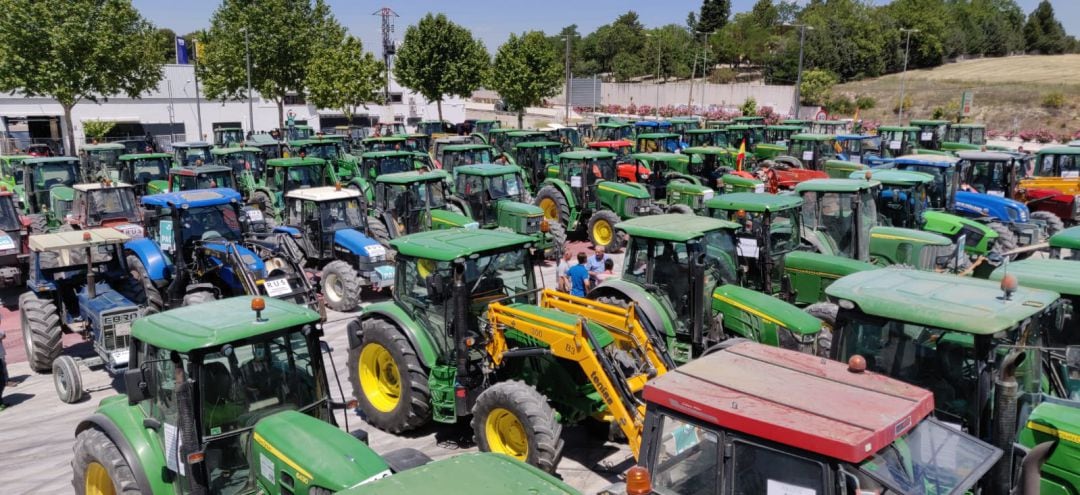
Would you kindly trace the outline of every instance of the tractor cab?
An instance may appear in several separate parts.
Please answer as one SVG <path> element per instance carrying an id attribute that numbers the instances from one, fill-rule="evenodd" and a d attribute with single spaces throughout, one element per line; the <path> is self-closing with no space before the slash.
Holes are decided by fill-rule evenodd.
<path id="1" fill-rule="evenodd" d="M 486 136 L 488 135 L 490 131 L 501 128 L 501 122 L 497 120 L 478 120 L 474 123 L 473 132 Z"/>
<path id="2" fill-rule="evenodd" d="M 784 256 L 800 248 L 802 227 L 801 208 L 803 201 L 799 196 L 744 192 L 737 192 L 718 196 L 705 203 L 708 216 L 728 221 L 743 227 L 736 235 L 740 285 L 767 294 L 780 294 L 781 298 L 790 302 L 794 299 L 791 288 L 784 279 Z"/>
<path id="3" fill-rule="evenodd" d="M 714 146 L 719 147 L 727 147 L 730 145 L 727 140 L 727 136 L 722 130 L 716 129 L 694 129 L 686 131 L 683 135 L 683 141 L 690 147 Z"/>
<path id="4" fill-rule="evenodd" d="M 885 169 L 870 169 L 872 170 L 853 172 L 849 179 L 869 179 L 883 184 L 875 196 L 878 215 L 878 225 L 912 229 L 921 229 L 925 224 L 924 215 L 930 207 L 927 191 L 935 179 L 932 175 L 920 172 Z"/>
<path id="5" fill-rule="evenodd" d="M 679 134 L 684 137 L 687 131 L 697 130 L 701 129 L 701 121 L 696 118 L 672 118 L 668 120 L 670 124 L 669 132 Z"/>
<path id="6" fill-rule="evenodd" d="M 81 151 L 82 160 L 81 169 L 83 177 L 87 180 L 98 180 L 103 179 L 120 180 L 120 171 L 119 158 L 124 152 L 124 146 L 116 143 L 84 145 Z"/>
<path id="7" fill-rule="evenodd" d="M 663 203 L 668 212 L 691 214 L 702 209 L 705 201 L 713 197 L 715 191 L 710 187 L 703 184 L 703 180 L 689 173 L 690 157 L 684 154 L 660 152 L 656 153 L 639 153 L 632 155 L 633 164 L 620 164 L 618 173 L 620 181 L 625 181 L 626 176 L 636 178 L 630 182 L 640 182 L 646 185 L 652 198 Z"/>
<path id="8" fill-rule="evenodd" d="M 432 143 L 433 137 L 430 135 L 422 133 L 418 133 L 414 134 L 410 134 L 400 135 L 405 139 L 403 149 L 414 152 L 427 154 L 431 152 L 432 148 Z"/>
<path id="9" fill-rule="evenodd" d="M 559 155 L 558 168 L 558 178 L 569 184 L 575 192 L 579 202 L 588 204 L 596 200 L 598 196 L 596 189 L 600 182 L 617 182 L 617 171 L 615 161 L 615 155 L 611 153 L 587 151 L 585 152 L 570 152 Z"/>
<path id="10" fill-rule="evenodd" d="M 152 153 L 148 154 L 126 154 L 119 157 L 121 172 L 120 181 L 129 183 L 134 187 L 136 196 L 165 192 L 168 188 L 169 169 L 172 164 L 172 156 L 164 153 Z"/>
<path id="11" fill-rule="evenodd" d="M 808 235 L 803 234 L 818 252 L 863 261 L 870 261 L 870 230 L 876 226 L 878 214 L 873 189 L 881 185 L 875 181 L 862 181 L 846 179 L 815 179 L 797 184 L 794 192 L 803 199 L 802 224 Z"/>
<path id="12" fill-rule="evenodd" d="M 534 192 L 548 175 L 549 171 L 558 164 L 558 155 L 562 152 L 560 143 L 550 141 L 524 142 L 514 146 L 509 153 L 509 162 L 521 167 L 528 180 L 526 185 Z"/>
<path id="13" fill-rule="evenodd" d="M 914 153 L 918 140 L 919 128 L 912 126 L 880 126 L 877 131 L 880 138 L 879 159 L 890 159 Z"/>
<path id="14" fill-rule="evenodd" d="M 385 223 L 390 238 L 395 239 L 404 235 L 429 230 L 455 227 L 478 228 L 478 224 L 464 216 L 463 212 L 456 212 L 457 206 L 450 203 L 451 193 L 448 186 L 449 175 L 440 170 L 407 172 L 381 175 L 375 179 L 373 208 L 375 216 Z"/>
<path id="15" fill-rule="evenodd" d="M 561 126 L 548 131 L 550 141 L 556 141 L 560 142 L 564 150 L 568 151 L 574 149 L 582 148 L 582 138 L 581 134 L 576 127 L 565 126 Z"/>
<path id="16" fill-rule="evenodd" d="M 665 121 L 645 120 L 640 120 L 633 123 L 634 132 L 637 137 L 644 134 L 671 133 L 671 122 L 664 120 Z"/>
<path id="17" fill-rule="evenodd" d="M 142 238 L 144 234 L 142 223 L 142 211 L 139 209 L 133 187 L 124 183 L 102 182 L 94 183 L 78 184 L 74 186 L 74 196 L 71 212 L 67 220 L 73 226 L 81 230 L 103 227 L 110 227 L 125 233 L 132 238 Z"/>
<path id="18" fill-rule="evenodd" d="M 15 172 L 16 185 L 14 189 L 19 196 L 25 214 L 44 215 L 49 226 L 57 226 L 70 211 L 74 185 L 80 180 L 78 159 L 73 157 L 47 157 L 45 158 L 30 158 L 23 161 L 19 170 Z"/>
<path id="19" fill-rule="evenodd" d="M 959 187 L 960 173 L 959 159 L 942 155 L 916 155 L 898 156 L 889 166 L 897 170 L 920 172 L 934 176 L 934 181 L 929 186 L 927 191 L 930 208 L 940 210 L 951 211 L 955 207 L 957 191 Z"/>
<path id="20" fill-rule="evenodd" d="M 735 124 L 730 120 L 707 120 L 706 123 L 705 128 L 709 129 L 724 130 L 727 126 Z"/>
<path id="21" fill-rule="evenodd" d="M 489 146 L 480 144 L 464 144 L 462 145 L 453 145 L 444 147 L 442 151 L 442 156 L 440 161 L 442 170 L 452 174 L 456 174 L 456 167 L 479 164 L 494 163 L 493 148 Z"/>
<path id="22" fill-rule="evenodd" d="M 17 183 L 21 180 L 22 169 L 21 164 L 25 159 L 32 158 L 28 155 L 5 155 L 0 157 L 0 184 L 4 185 L 10 190 L 14 188 Z M 20 179 L 16 181 L 16 174 L 19 174 Z"/>
<path id="23" fill-rule="evenodd" d="M 840 160 L 859 164 L 863 164 L 868 162 L 865 156 L 878 154 L 880 149 L 880 137 L 863 134 L 839 134 L 835 136 L 836 142 L 839 146 L 837 157 Z"/>
<path id="24" fill-rule="evenodd" d="M 270 199 L 275 211 L 283 205 L 283 195 L 291 191 L 307 188 L 326 186 L 336 179 L 328 163 L 324 160 L 317 158 L 289 158 L 283 159 L 268 160 L 265 181 L 265 188 L 273 195 Z"/>
<path id="25" fill-rule="evenodd" d="M 234 127 L 220 127 L 213 130 L 213 143 L 216 148 L 230 148 L 242 146 L 245 140 L 244 132 L 242 128 Z"/>
<path id="26" fill-rule="evenodd" d="M 595 141 L 588 144 L 587 149 L 592 150 L 606 152 L 615 154 L 617 163 L 628 163 L 632 161 L 631 155 L 635 153 L 634 148 L 634 142 L 627 140 L 617 140 L 615 141 Z"/>
<path id="27" fill-rule="evenodd" d="M 405 134 L 407 132 L 404 123 L 400 122 L 380 122 L 375 124 L 374 129 L 373 136 L 376 137 L 382 136 L 383 137 L 393 136 Z"/>
<path id="28" fill-rule="evenodd" d="M 675 153 L 682 149 L 681 139 L 679 135 L 672 133 L 661 132 L 659 133 L 639 133 L 635 138 L 635 152 L 640 153 L 662 152 Z"/>
<path id="29" fill-rule="evenodd" d="M 917 147 L 922 149 L 931 150 L 941 150 L 943 142 L 950 126 L 950 121 L 946 120 L 911 120 L 908 125 L 918 128 L 917 137 Z"/>
<path id="30" fill-rule="evenodd" d="M 765 142 L 765 125 L 756 125 L 734 124 L 727 126 L 724 130 L 730 147 L 738 149 L 744 142 L 747 153 L 754 153 L 757 145 Z"/>
<path id="31" fill-rule="evenodd" d="M 465 136 L 452 136 L 435 139 L 432 145 L 431 156 L 437 165 L 441 163 L 447 146 L 476 144 L 485 145 L 485 141 L 477 136 L 471 135 Z"/>
<path id="32" fill-rule="evenodd" d="M 812 123 L 813 121 L 805 119 L 785 119 L 780 121 L 779 125 L 799 127 L 801 129 L 800 133 L 810 133 L 812 130 Z"/>
<path id="33" fill-rule="evenodd" d="M 314 137 L 316 133 L 311 126 L 303 124 L 294 124 L 296 125 L 291 125 L 284 129 L 282 129 L 281 135 L 285 137 L 284 141 L 293 141 L 310 139 Z"/>
<path id="34" fill-rule="evenodd" d="M 232 169 L 228 167 L 213 165 L 206 165 L 198 167 L 182 167 L 170 169 L 168 183 L 168 191 L 173 192 L 203 189 L 226 188 L 238 190 Z"/>
<path id="35" fill-rule="evenodd" d="M 1022 160 L 1014 155 L 1000 152 L 961 151 L 956 154 L 960 159 L 960 187 L 980 193 L 998 197 L 1011 198 L 1015 196 L 1020 174 L 1024 173 Z"/>
<path id="36" fill-rule="evenodd" d="M 764 142 L 785 146 L 787 145 L 792 136 L 799 134 L 805 134 L 802 126 L 794 125 L 771 125 L 765 127 L 765 137 Z"/>
<path id="37" fill-rule="evenodd" d="M 875 373 L 817 357 L 735 339 L 720 346 L 714 352 L 647 382 L 643 394 L 646 412 L 638 464 L 627 472 L 626 493 L 694 494 L 701 495 L 740 494 L 840 495 L 882 493 L 976 493 L 982 478 L 1002 456 L 1002 450 L 975 437 L 953 429 L 932 415 L 936 399 L 930 392 Z M 621 486 L 608 492 L 625 493 Z"/>
<path id="38" fill-rule="evenodd" d="M 525 186 L 522 170 L 518 166 L 490 164 L 462 165 L 454 171 L 455 191 L 466 207 L 466 214 L 478 222 L 481 229 L 507 229 L 519 234 L 534 237 L 537 242 L 535 247 L 557 257 L 565 247 L 566 235 L 562 225 L 544 219 L 543 210 L 532 203 L 532 198 Z"/>
<path id="39" fill-rule="evenodd" d="M 835 135 L 848 130 L 849 126 L 849 122 L 843 121 L 819 120 L 811 121 L 811 133 L 820 134 Z"/>
<path id="40" fill-rule="evenodd" d="M 416 133 L 431 137 L 438 134 L 456 134 L 456 127 L 451 123 L 447 121 L 421 121 L 416 126 Z"/>
<path id="41" fill-rule="evenodd" d="M 500 149 L 512 149 L 519 144 L 529 142 L 547 142 L 551 141 L 550 137 L 546 132 L 533 130 L 514 130 L 504 134 L 500 134 L 499 137 L 502 140 Z M 560 143 L 561 146 L 565 149 L 565 145 Z"/>
<path id="42" fill-rule="evenodd" d="M 363 140 L 362 148 L 364 152 L 387 151 L 407 151 L 405 138 L 398 136 L 388 136 L 386 137 L 374 137 Z"/>
<path id="43" fill-rule="evenodd" d="M 184 142 L 180 143 L 172 143 L 174 166 L 179 167 L 195 167 L 205 165 L 211 165 L 215 164 L 213 159 L 212 148 L 210 144 L 203 142 Z"/>
<path id="44" fill-rule="evenodd" d="M 17 211 L 15 203 L 16 196 L 10 191 L 0 190 L 0 286 L 11 286 L 22 285 L 25 275 L 25 261 L 27 252 L 29 228 L 26 218 Z"/>
<path id="45" fill-rule="evenodd" d="M 333 259 L 340 231 L 352 230 L 361 233 L 368 231 L 367 222 L 366 205 L 359 192 L 348 188 L 324 187 L 316 187 L 290 191 L 285 194 L 285 210 L 283 224 L 300 229 L 301 237 L 299 241 L 303 250 L 310 258 Z"/>
<path id="46" fill-rule="evenodd" d="M 519 131 L 518 129 L 510 128 L 497 128 L 489 131 L 485 138 L 485 143 L 493 147 L 500 152 L 507 153 L 512 150 L 513 146 L 507 145 L 507 140 L 509 133 Z"/>
<path id="47" fill-rule="evenodd" d="M 718 188 L 722 187 L 722 177 L 734 171 L 737 167 L 737 156 L 729 148 L 721 147 L 692 147 L 682 150 L 682 154 L 689 158 L 687 175 L 697 178 L 697 182 L 709 187 Z"/>
<path id="48" fill-rule="evenodd" d="M 362 176 L 369 180 L 373 180 L 382 175 L 414 171 L 432 168 L 429 160 L 425 159 L 425 155 L 409 151 L 383 151 L 379 152 L 368 152 L 361 155 L 361 164 Z"/>
<path id="49" fill-rule="evenodd" d="M 634 138 L 634 126 L 624 122 L 606 122 L 597 124 L 594 134 L 594 141 L 611 141 L 630 140 Z"/>
<path id="50" fill-rule="evenodd" d="M 829 134 L 793 134 L 788 144 L 787 154 L 800 161 L 803 169 L 822 171 L 826 170 L 825 164 L 830 160 L 836 159 L 838 154 L 836 136 Z"/>
<path id="51" fill-rule="evenodd" d="M 254 180 L 258 181 L 263 175 L 265 171 L 265 164 L 266 160 L 261 149 L 248 147 L 242 148 L 218 148 L 212 151 L 215 157 L 215 163 L 220 166 L 232 168 L 234 176 L 238 177 L 246 174 L 251 175 Z"/>
<path id="52" fill-rule="evenodd" d="M 1031 208 L 1037 211 L 1044 211 L 1053 213 L 1061 219 L 1071 224 L 1080 222 L 1080 202 L 1076 199 L 1080 192 L 1080 146 L 1051 146 L 1042 148 L 1035 156 L 1033 166 L 1025 165 L 1025 169 L 1016 173 L 1021 176 L 1017 198 L 1026 201 Z"/>
<path id="53" fill-rule="evenodd" d="M 275 139 L 268 134 L 261 133 L 252 135 L 250 139 L 244 142 L 242 146 L 257 148 L 261 150 L 265 159 L 282 158 L 288 156 L 289 152 L 287 143 Z"/>
<path id="54" fill-rule="evenodd" d="M 977 149 L 986 144 L 986 126 L 983 124 L 953 124 L 948 127 L 942 148 L 963 149 Z"/>
<path id="55" fill-rule="evenodd" d="M 733 124 L 738 125 L 742 125 L 759 126 L 764 127 L 766 122 L 764 116 L 737 116 L 732 119 Z"/>

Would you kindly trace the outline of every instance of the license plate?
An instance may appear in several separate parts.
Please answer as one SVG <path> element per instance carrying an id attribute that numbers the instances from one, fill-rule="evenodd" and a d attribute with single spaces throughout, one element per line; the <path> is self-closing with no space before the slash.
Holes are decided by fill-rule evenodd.
<path id="1" fill-rule="evenodd" d="M 264 216 L 263 216 L 262 212 L 256 209 L 251 209 L 246 212 L 249 220 L 253 222 L 260 222 L 264 220 Z"/>
<path id="2" fill-rule="evenodd" d="M 131 335 L 131 325 L 130 321 L 125 323 L 118 323 L 114 328 L 114 332 L 116 336 L 127 336 Z"/>
<path id="3" fill-rule="evenodd" d="M 114 366 L 123 366 L 128 364 L 129 360 L 129 350 L 127 349 L 113 351 L 109 354 L 112 360 Z"/>
<path id="4" fill-rule="evenodd" d="M 264 286 L 269 296 L 276 297 L 288 294 L 292 292 L 291 287 L 287 279 L 277 279 L 275 280 L 265 280 Z"/>

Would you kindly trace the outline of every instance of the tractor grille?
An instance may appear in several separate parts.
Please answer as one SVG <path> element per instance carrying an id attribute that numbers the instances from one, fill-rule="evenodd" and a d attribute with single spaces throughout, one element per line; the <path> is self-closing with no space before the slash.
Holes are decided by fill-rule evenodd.
<path id="1" fill-rule="evenodd" d="M 101 318 L 102 330 L 102 344 L 105 349 L 109 351 L 126 350 L 129 346 L 132 324 L 138 317 L 138 312 L 134 310 L 123 309 L 109 313 L 103 314 Z"/>
<path id="2" fill-rule="evenodd" d="M 650 214 L 650 205 L 647 199 L 641 198 L 627 198 L 624 203 L 624 212 L 626 216 L 633 217 L 644 216 Z"/>
<path id="3" fill-rule="evenodd" d="M 525 234 L 531 234 L 540 232 L 540 225 L 543 219 L 543 216 L 535 216 L 526 218 L 525 225 Z"/>

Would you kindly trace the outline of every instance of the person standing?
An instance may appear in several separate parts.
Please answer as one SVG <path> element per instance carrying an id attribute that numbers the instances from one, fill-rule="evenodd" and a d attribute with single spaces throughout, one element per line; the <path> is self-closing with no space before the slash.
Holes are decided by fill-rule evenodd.
<path id="1" fill-rule="evenodd" d="M 584 297 L 587 291 L 590 287 L 590 275 L 586 266 L 587 256 L 585 253 L 578 253 L 577 258 L 578 264 L 572 267 L 568 271 L 568 276 L 571 287 L 570 294 L 579 297 Z"/>
<path id="2" fill-rule="evenodd" d="M 3 340 L 7 337 L 4 331 L 0 330 L 0 411 L 4 410 L 7 407 L 3 400 L 3 393 L 9 378 L 6 362 L 6 352 L 3 346 Z"/>
<path id="3" fill-rule="evenodd" d="M 609 255 L 606 254 L 603 246 L 596 246 L 594 252 L 594 256 L 588 258 L 587 264 L 586 268 L 587 268 L 591 278 L 596 279 L 597 276 L 604 271 L 604 267 L 605 261 L 611 259 Z"/>
<path id="4" fill-rule="evenodd" d="M 557 265 L 557 274 L 556 286 L 558 291 L 565 292 L 569 292 L 571 287 L 568 272 L 570 268 L 570 262 L 572 258 L 572 253 L 567 249 L 565 249 Z"/>
<path id="5" fill-rule="evenodd" d="M 598 284 L 602 283 L 607 280 L 614 276 L 613 267 L 614 269 L 614 263 L 613 259 L 609 258 L 604 261 L 604 270 L 600 273 L 595 276 L 596 282 Z"/>

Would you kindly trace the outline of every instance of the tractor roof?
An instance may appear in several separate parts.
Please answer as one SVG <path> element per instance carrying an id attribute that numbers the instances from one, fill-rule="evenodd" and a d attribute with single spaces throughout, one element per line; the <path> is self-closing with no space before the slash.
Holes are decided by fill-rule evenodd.
<path id="1" fill-rule="evenodd" d="M 803 202 L 802 197 L 795 195 L 782 195 L 762 193 L 741 192 L 718 195 L 704 203 L 707 208 L 727 210 L 743 210 L 749 212 L 768 212 L 781 211 L 800 207 Z"/>
<path id="2" fill-rule="evenodd" d="M 198 167 L 193 166 L 175 167 L 170 169 L 169 173 L 174 175 L 189 176 L 206 175 L 221 172 L 232 172 L 232 169 L 228 167 L 219 165 L 203 165 Z"/>
<path id="3" fill-rule="evenodd" d="M 4 156 L 0 156 L 0 161 L 10 162 L 15 161 L 21 161 L 26 159 L 33 158 L 29 155 L 6 155 Z"/>
<path id="4" fill-rule="evenodd" d="M 950 124 L 951 121 L 947 120 L 923 119 L 914 119 L 909 121 L 909 125 L 915 126 L 924 125 L 937 125 Z"/>
<path id="5" fill-rule="evenodd" d="M 404 156 L 411 157 L 416 156 L 416 152 L 405 150 L 386 150 L 382 151 L 377 151 L 365 152 L 360 155 L 361 159 L 374 159 L 398 157 Z"/>
<path id="6" fill-rule="evenodd" d="M 1076 146 L 1052 146 L 1040 149 L 1037 153 L 1039 155 L 1076 155 L 1080 154 L 1080 147 Z"/>
<path id="7" fill-rule="evenodd" d="M 708 129 L 700 128 L 698 129 L 689 129 L 683 132 L 690 134 L 712 134 L 721 133 L 724 131 L 720 129 Z"/>
<path id="8" fill-rule="evenodd" d="M 725 130 L 732 130 L 736 131 L 745 130 L 760 129 L 764 129 L 765 127 L 764 125 L 748 124 L 734 124 L 726 127 Z"/>
<path id="9" fill-rule="evenodd" d="M 663 127 L 670 126 L 672 122 L 666 121 L 644 120 L 634 122 L 634 126 L 645 127 Z"/>
<path id="10" fill-rule="evenodd" d="M 892 161 L 892 165 L 910 164 L 913 165 L 926 165 L 947 168 L 956 164 L 959 160 L 958 158 L 946 155 L 926 154 L 914 154 L 901 156 Z"/>
<path id="11" fill-rule="evenodd" d="M 242 131 L 242 128 L 237 126 L 224 126 L 222 127 L 218 127 L 213 130 L 218 131 L 235 131 L 239 130 Z"/>
<path id="12" fill-rule="evenodd" d="M 326 144 L 337 144 L 338 139 L 328 137 L 327 135 L 322 137 L 316 137 L 289 141 L 289 145 L 298 147 L 315 145 Z M 343 139 L 343 136 L 337 136 L 337 138 Z"/>
<path id="13" fill-rule="evenodd" d="M 674 117 L 668 119 L 668 122 L 675 123 L 698 123 L 699 119 L 691 117 Z"/>
<path id="14" fill-rule="evenodd" d="M 826 288 L 826 292 L 831 298 L 852 301 L 864 314 L 978 335 L 989 335 L 1006 330 L 1045 309 L 1059 298 L 1059 293 L 1021 287 L 1006 301 L 998 283 L 974 278 L 909 269 L 886 268 L 857 273 L 843 277 Z"/>
<path id="15" fill-rule="evenodd" d="M 658 152 L 650 152 L 646 153 L 635 153 L 631 155 L 634 159 L 639 159 L 651 162 L 655 161 L 670 162 L 688 161 L 689 157 L 680 153 Z"/>
<path id="16" fill-rule="evenodd" d="M 934 181 L 934 176 L 923 172 L 897 170 L 891 169 L 867 169 L 853 172 L 849 175 L 849 179 L 858 180 L 865 180 L 865 176 L 868 171 L 871 175 L 871 179 L 886 185 L 895 185 L 912 186 L 912 185 L 929 183 Z"/>
<path id="17" fill-rule="evenodd" d="M 461 454 L 442 459 L 337 493 L 341 495 L 360 495 L 430 493 L 441 493 L 447 495 L 498 495 L 510 493 L 527 493 L 533 495 L 569 495 L 580 493 L 552 476 L 528 464 L 516 461 L 504 455 L 477 452 Z"/>
<path id="18" fill-rule="evenodd" d="M 838 120 L 819 120 L 812 123 L 819 125 L 833 126 L 840 125 L 846 125 L 847 123 L 846 121 Z"/>
<path id="19" fill-rule="evenodd" d="M 877 131 L 918 131 L 920 128 L 913 126 L 908 126 L 879 126 Z"/>
<path id="20" fill-rule="evenodd" d="M 493 147 L 483 144 L 456 144 L 452 145 L 447 145 L 442 148 L 444 152 L 449 151 L 464 151 L 487 150 L 491 150 Z"/>
<path id="21" fill-rule="evenodd" d="M 36 252 L 83 248 L 106 244 L 122 244 L 130 240 L 129 236 L 118 230 L 111 228 L 99 228 L 86 230 L 61 232 L 46 234 L 37 234 L 29 236 L 29 246 L 32 251 Z M 90 236 L 89 241 L 84 237 Z"/>
<path id="22" fill-rule="evenodd" d="M 614 128 L 618 129 L 631 126 L 631 124 L 625 122 L 617 121 L 610 121 L 598 124 L 597 123 L 597 128 Z"/>
<path id="23" fill-rule="evenodd" d="M 514 147 L 515 149 L 520 148 L 533 148 L 556 147 L 560 147 L 561 149 L 562 144 L 558 142 L 552 141 L 529 141 L 515 144 Z"/>
<path id="24" fill-rule="evenodd" d="M 696 147 L 689 147 L 682 150 L 682 154 L 687 155 L 697 154 L 710 155 L 730 155 L 735 153 L 726 147 L 714 146 L 698 146 Z"/>
<path id="25" fill-rule="evenodd" d="M 225 188 L 217 188 L 215 189 L 204 189 L 175 192 L 143 196 L 140 201 L 143 205 L 163 207 L 193 207 L 214 206 L 241 201 L 241 195 L 233 189 Z"/>
<path id="26" fill-rule="evenodd" d="M 483 119 L 479 119 L 474 122 L 475 124 L 486 123 L 492 123 L 501 122 L 497 120 Z"/>
<path id="27" fill-rule="evenodd" d="M 124 149 L 124 145 L 117 143 L 102 143 L 100 144 L 87 144 L 82 146 L 82 150 L 86 151 L 117 150 Z"/>
<path id="28" fill-rule="evenodd" d="M 532 237 L 506 232 L 476 229 L 448 229 L 423 232 L 404 236 L 390 241 L 391 246 L 401 255 L 410 257 L 430 259 L 438 261 L 449 261 L 487 252 L 500 251 L 524 247 L 534 241 Z"/>
<path id="29" fill-rule="evenodd" d="M 26 165 L 32 165 L 52 163 L 60 163 L 77 162 L 80 160 L 76 157 L 66 156 L 57 156 L 53 157 L 34 157 L 25 159 L 22 163 Z"/>
<path id="30" fill-rule="evenodd" d="M 465 165 L 454 167 L 454 173 L 474 176 L 493 177 L 503 176 L 508 174 L 517 173 L 523 173 L 520 167 L 513 165 L 491 164 L 475 164 L 471 165 Z"/>
<path id="31" fill-rule="evenodd" d="M 327 163 L 322 158 L 306 157 L 304 158 L 294 157 L 288 158 L 279 158 L 267 160 L 265 165 L 268 167 L 283 167 L 316 166 L 323 166 Z"/>
<path id="32" fill-rule="evenodd" d="M 1012 161 L 1015 157 L 1008 153 L 1003 152 L 985 151 L 961 151 L 956 154 L 961 160 L 980 161 Z"/>
<path id="33" fill-rule="evenodd" d="M 545 136 L 547 136 L 547 132 L 538 130 L 514 130 L 507 135 L 517 137 Z"/>
<path id="34" fill-rule="evenodd" d="M 680 137 L 679 134 L 662 132 L 655 133 L 644 133 L 636 135 L 636 139 L 657 139 L 672 138 L 676 138 Z"/>
<path id="35" fill-rule="evenodd" d="M 686 364 L 648 382 L 644 390 L 645 400 L 724 428 L 851 463 L 861 463 L 912 429 L 933 411 L 934 404 L 931 392 L 876 373 L 852 373 L 846 364 L 776 347 L 750 342 L 740 342 Z"/>
<path id="36" fill-rule="evenodd" d="M 351 188 L 338 188 L 330 186 L 322 186 L 324 187 L 303 188 L 290 191 L 286 194 L 286 197 L 319 202 L 355 198 L 360 197 L 360 192 Z"/>
<path id="37" fill-rule="evenodd" d="M 520 129 L 504 127 L 500 128 L 488 130 L 488 134 L 508 133 L 513 132 L 520 131 Z"/>
<path id="38" fill-rule="evenodd" d="M 812 121 L 808 119 L 785 119 L 780 121 L 781 124 L 788 125 L 797 125 L 801 126 L 802 125 L 811 123 Z"/>
<path id="39" fill-rule="evenodd" d="M 819 192 L 856 192 L 869 189 L 879 185 L 880 183 L 876 181 L 872 181 L 848 179 L 812 179 L 798 184 L 795 189 L 798 194 L 806 191 Z"/>
<path id="40" fill-rule="evenodd" d="M 260 146 L 269 145 L 277 145 L 282 143 L 274 139 L 271 135 L 267 134 L 253 134 L 249 139 L 245 141 L 245 144 L 252 144 Z"/>
<path id="41" fill-rule="evenodd" d="M 834 136 L 838 141 L 842 141 L 871 140 L 876 138 L 879 136 L 875 136 L 866 134 L 838 134 Z"/>
<path id="42" fill-rule="evenodd" d="M 800 125 L 784 124 L 778 125 L 770 125 L 766 126 L 766 130 L 780 130 L 801 131 L 804 127 Z"/>
<path id="43" fill-rule="evenodd" d="M 577 151 L 573 151 L 562 153 L 558 155 L 558 159 L 581 160 L 616 158 L 615 154 L 610 152 L 590 150 L 581 150 Z"/>
<path id="44" fill-rule="evenodd" d="M 453 136 L 441 137 L 434 140 L 434 143 L 442 144 L 451 143 L 461 143 L 466 144 L 473 143 L 473 136 L 463 136 L 455 135 Z"/>
<path id="45" fill-rule="evenodd" d="M 211 150 L 212 155 L 219 156 L 223 155 L 227 155 L 244 152 L 262 152 L 261 148 L 253 147 L 230 147 L 228 148 L 215 148 Z"/>
<path id="46" fill-rule="evenodd" d="M 832 134 L 825 134 L 803 133 L 795 134 L 790 137 L 791 140 L 808 141 L 824 141 L 835 140 L 836 136 Z M 820 124 L 823 122 L 819 122 L 816 124 Z"/>
<path id="47" fill-rule="evenodd" d="M 124 188 L 129 188 L 133 187 L 129 184 L 121 182 L 113 182 L 106 184 L 99 182 L 95 182 L 93 183 L 86 183 L 76 184 L 72 187 L 77 191 L 84 192 L 103 189 Z"/>
<path id="48" fill-rule="evenodd" d="M 405 185 L 420 182 L 439 181 L 444 180 L 448 177 L 447 173 L 441 170 L 433 170 L 429 171 L 413 171 L 379 175 L 376 179 L 377 182 L 382 183 L 400 185 Z"/>
<path id="49" fill-rule="evenodd" d="M 131 160 L 152 159 L 171 159 L 172 155 L 165 153 L 138 153 L 134 154 L 126 154 L 119 156 L 118 160 L 125 161 Z"/>
<path id="50" fill-rule="evenodd" d="M 213 146 L 209 143 L 201 141 L 196 141 L 194 142 L 181 142 L 171 143 L 173 148 L 185 148 L 208 147 Z"/>
<path id="51" fill-rule="evenodd" d="M 1080 280 L 1080 265 L 1073 260 L 1032 258 L 1013 262 L 999 267 L 991 273 L 988 279 L 999 281 L 1007 274 L 1013 274 L 1022 286 L 1032 288 L 1058 292 L 1064 295 L 1073 296 L 1080 295 L 1080 286 L 1077 285 L 1076 280 Z"/>
<path id="52" fill-rule="evenodd" d="M 966 129 L 968 128 L 975 129 L 986 128 L 986 124 L 972 123 L 962 123 L 958 124 L 952 124 L 951 127 L 954 128 Z"/>
<path id="53" fill-rule="evenodd" d="M 131 334 L 137 339 L 158 348 L 185 353 L 200 349 L 212 349 L 223 345 L 301 325 L 319 323 L 319 314 L 305 307 L 273 298 L 264 298 L 265 308 L 261 313 L 262 321 L 255 322 L 256 314 L 251 308 L 252 296 L 238 296 L 191 306 L 183 307 L 141 318 L 134 322 Z"/>
<path id="54" fill-rule="evenodd" d="M 617 223 L 615 227 L 633 237 L 650 238 L 678 242 L 683 242 L 704 236 L 706 233 L 719 230 L 738 230 L 741 226 L 733 222 L 704 216 L 677 214 L 661 214 L 638 217 Z"/>

